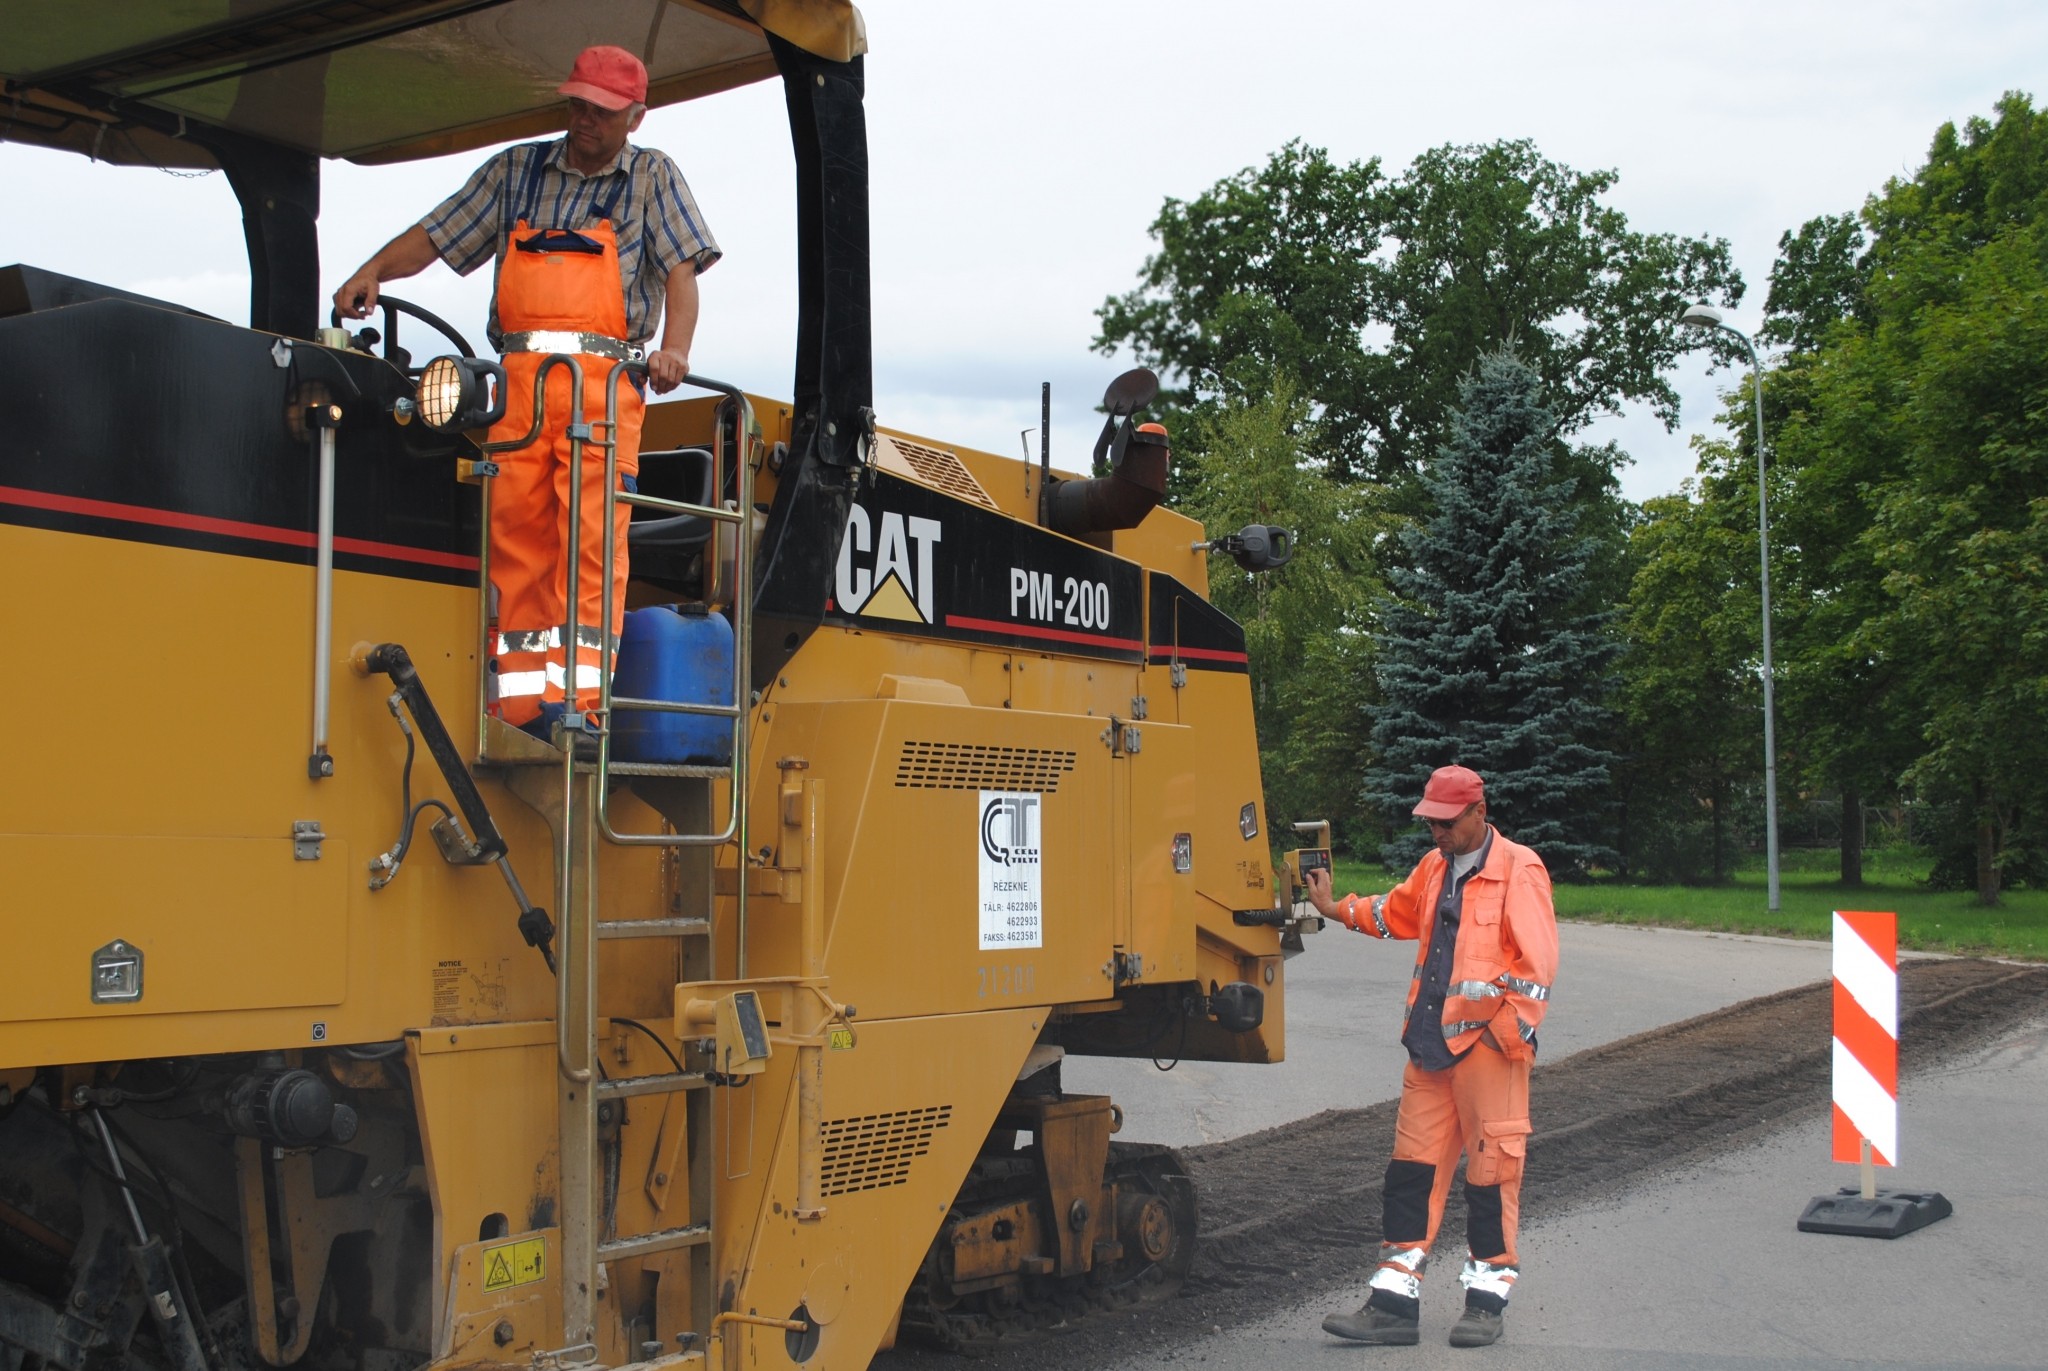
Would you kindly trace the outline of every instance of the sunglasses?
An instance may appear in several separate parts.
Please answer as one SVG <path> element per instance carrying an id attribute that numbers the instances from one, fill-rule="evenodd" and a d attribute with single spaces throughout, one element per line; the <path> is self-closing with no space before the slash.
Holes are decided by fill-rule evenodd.
<path id="1" fill-rule="evenodd" d="M 1445 829 L 1451 828 L 1460 822 L 1472 812 L 1472 808 L 1468 806 L 1466 810 L 1457 816 L 1447 819 L 1425 818 L 1424 821 L 1432 830 Z"/>

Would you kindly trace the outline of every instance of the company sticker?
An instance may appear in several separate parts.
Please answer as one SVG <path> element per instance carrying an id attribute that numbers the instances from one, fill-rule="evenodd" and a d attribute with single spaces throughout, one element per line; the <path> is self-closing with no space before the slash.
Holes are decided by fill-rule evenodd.
<path id="1" fill-rule="evenodd" d="M 979 852 L 979 947 L 984 950 L 1042 947 L 1042 866 L 1043 796 L 1038 793 L 980 791 L 978 836 Z"/>

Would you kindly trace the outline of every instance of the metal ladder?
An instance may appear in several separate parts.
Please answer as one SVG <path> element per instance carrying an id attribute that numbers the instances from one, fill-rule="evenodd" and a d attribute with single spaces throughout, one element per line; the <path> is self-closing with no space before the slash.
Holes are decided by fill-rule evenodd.
<path id="1" fill-rule="evenodd" d="M 747 825 L 753 478 L 761 451 L 751 404 L 737 387 L 692 374 L 685 383 L 727 397 L 714 419 L 712 500 L 736 466 L 734 509 L 619 491 L 616 438 L 617 390 L 623 376 L 645 376 L 644 362 L 620 362 L 608 374 L 602 437 L 580 417 L 569 429 L 571 467 L 581 474 L 585 448 L 594 444 L 605 452 L 602 574 L 609 589 L 617 566 L 615 510 L 620 503 L 712 520 L 706 555 L 706 601 L 731 605 L 735 637 L 731 705 L 690 704 L 613 695 L 610 647 L 618 637 L 611 594 L 603 596 L 596 761 L 577 761 L 574 730 L 560 727 L 551 746 L 489 714 L 480 670 L 478 762 L 547 819 L 553 832 L 558 914 L 556 1031 L 559 1121 L 559 1271 L 565 1346 L 544 1356 L 561 1366 L 593 1362 L 598 1356 L 596 1310 L 600 1265 L 678 1249 L 693 1248 L 691 1307 L 711 1332 L 710 1246 L 713 1225 L 709 1075 L 688 1070 L 606 1079 L 599 1068 L 598 941 L 627 938 L 681 938 L 684 980 L 714 980 L 712 850 L 742 839 Z M 629 1097 L 681 1095 L 692 1223 L 624 1236 L 604 1232 L 607 1205 L 600 1192 L 599 1126 Z M 730 767 L 622 763 L 611 760 L 612 721 L 621 710 L 726 717 L 733 732 Z M 599 840 L 613 844 L 677 849 L 677 908 L 657 919 L 602 919 L 595 871 Z M 545 357 L 536 376 L 534 424 L 523 438 L 484 445 L 486 454 L 524 447 L 539 435 L 549 372 L 568 368 L 573 414 L 583 416 L 584 370 L 574 355 Z M 622 781 L 667 819 L 672 832 L 620 832 L 610 814 L 611 791 Z M 579 548 L 566 565 L 565 697 L 573 702 L 577 677 Z M 490 662 L 488 490 L 486 486 L 479 606 L 480 661 Z M 743 879 L 735 892 L 736 976 L 746 976 L 747 890 Z M 582 479 L 570 481 L 568 527 L 581 533 Z M 711 796 L 718 780 L 729 782 L 723 823 L 713 826 Z M 651 1343 L 639 1350 L 643 1361 L 675 1353 Z M 729 527 L 732 556 L 728 572 L 720 534 Z M 735 440 L 725 443 L 727 405 Z M 682 897 L 688 884 L 697 887 L 697 901 Z"/>

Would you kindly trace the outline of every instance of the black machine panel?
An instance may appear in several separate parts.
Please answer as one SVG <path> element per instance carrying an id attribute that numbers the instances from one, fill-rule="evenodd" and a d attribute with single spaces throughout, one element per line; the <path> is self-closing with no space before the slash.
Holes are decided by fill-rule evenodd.
<path id="1" fill-rule="evenodd" d="M 994 511 L 887 473 L 874 470 L 865 477 L 842 530 L 825 612 L 827 622 L 876 630 L 1136 662 L 1143 658 L 1143 571 L 1136 564 Z"/>
<path id="2" fill-rule="evenodd" d="M 1153 664 L 1179 663 L 1191 669 L 1246 673 L 1249 667 L 1243 627 L 1168 574 L 1153 572 L 1148 575 L 1149 595 L 1147 658 Z"/>
<path id="3" fill-rule="evenodd" d="M 393 421 L 389 404 L 412 389 L 402 372 L 379 359 L 295 342 L 281 359 L 274 336 L 122 298 L 89 300 L 0 318 L 0 522 L 311 565 L 315 557 L 318 451 L 315 441 L 291 431 L 289 410 L 320 388 L 344 409 L 336 457 L 336 565 L 344 569 L 466 586 L 477 585 L 480 500 L 477 490 L 454 479 L 455 440 Z"/>

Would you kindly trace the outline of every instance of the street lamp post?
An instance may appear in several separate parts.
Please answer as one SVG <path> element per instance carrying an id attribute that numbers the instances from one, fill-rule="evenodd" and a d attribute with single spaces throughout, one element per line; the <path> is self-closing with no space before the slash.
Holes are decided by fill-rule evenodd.
<path id="1" fill-rule="evenodd" d="M 1722 312 L 1704 304 L 1692 304 L 1681 314 L 1679 322 L 1692 327 L 1721 329 L 1740 340 L 1748 354 L 1752 368 L 1756 428 L 1762 620 L 1762 676 L 1766 798 L 1768 911 L 1775 913 L 1780 909 L 1779 848 L 1775 741 L 1769 545 L 1764 444 L 1761 367 L 1754 344 L 1746 334 L 1726 323 Z"/>

